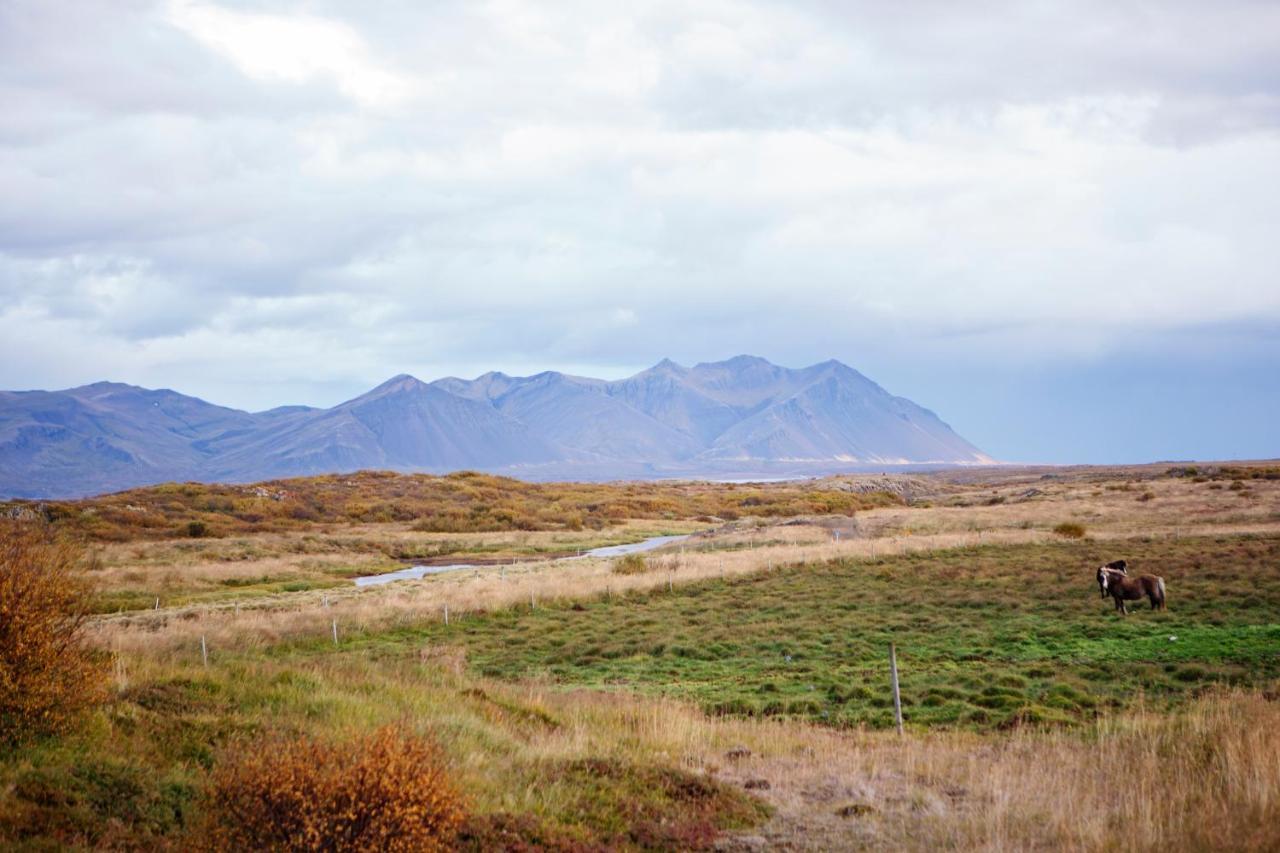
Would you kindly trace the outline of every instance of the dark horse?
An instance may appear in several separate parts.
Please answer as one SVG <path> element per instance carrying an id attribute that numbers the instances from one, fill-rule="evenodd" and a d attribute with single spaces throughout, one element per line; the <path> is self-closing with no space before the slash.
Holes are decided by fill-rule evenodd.
<path id="1" fill-rule="evenodd" d="M 1146 574 L 1135 577 L 1128 577 L 1125 571 L 1104 566 L 1099 569 L 1099 582 L 1104 595 L 1110 595 L 1114 600 L 1116 609 L 1126 616 L 1128 612 L 1124 602 L 1138 600 L 1145 596 L 1149 599 L 1152 609 L 1166 609 L 1165 583 L 1162 577 Z"/>
<path id="2" fill-rule="evenodd" d="M 1097 576 L 1097 580 L 1100 590 L 1100 597 L 1106 598 L 1108 593 L 1104 581 L 1104 572 L 1108 570 L 1114 570 L 1122 574 L 1127 575 L 1127 561 L 1120 559 L 1108 563 L 1098 569 Z"/>

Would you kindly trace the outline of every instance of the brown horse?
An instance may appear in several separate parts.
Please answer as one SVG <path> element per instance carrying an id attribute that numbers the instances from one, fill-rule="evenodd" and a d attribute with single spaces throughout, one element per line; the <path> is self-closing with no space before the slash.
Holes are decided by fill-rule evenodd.
<path id="1" fill-rule="evenodd" d="M 1107 596 L 1107 592 L 1104 580 L 1104 573 L 1109 569 L 1117 571 L 1121 574 L 1127 575 L 1127 561 L 1120 559 L 1108 563 L 1098 569 L 1097 574 L 1097 580 L 1100 590 L 1100 597 L 1105 599 Z"/>
<path id="2" fill-rule="evenodd" d="M 1100 583 L 1104 595 L 1110 595 L 1114 600 L 1116 609 L 1126 616 L 1128 612 L 1124 602 L 1138 600 L 1144 597 L 1148 597 L 1152 610 L 1165 609 L 1166 605 L 1165 584 L 1163 578 L 1147 574 L 1132 578 L 1120 570 L 1103 567 L 1099 572 Z"/>

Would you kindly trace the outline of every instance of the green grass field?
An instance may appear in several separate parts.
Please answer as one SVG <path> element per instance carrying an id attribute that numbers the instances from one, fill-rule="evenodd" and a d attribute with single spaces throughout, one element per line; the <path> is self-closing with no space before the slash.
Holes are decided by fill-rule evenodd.
<path id="1" fill-rule="evenodd" d="M 833 725 L 889 726 L 892 720 L 887 668 L 888 642 L 898 644 L 905 714 L 911 725 L 989 728 L 1021 723 L 1080 721 L 1142 699 L 1149 705 L 1171 705 L 1200 693 L 1211 682 L 1259 686 L 1280 675 L 1280 537 L 1219 538 L 989 547 L 785 568 L 773 573 L 577 604 L 511 610 L 351 641 L 351 652 L 427 642 L 464 648 L 470 666 L 485 676 L 507 679 L 541 678 L 562 685 L 660 692 L 696 701 L 713 713 L 801 716 Z M 1169 611 L 1153 614 L 1143 600 L 1122 618 L 1100 597 L 1092 575 L 1097 564 L 1123 554 L 1137 570 L 1161 574 L 1169 587 Z"/>

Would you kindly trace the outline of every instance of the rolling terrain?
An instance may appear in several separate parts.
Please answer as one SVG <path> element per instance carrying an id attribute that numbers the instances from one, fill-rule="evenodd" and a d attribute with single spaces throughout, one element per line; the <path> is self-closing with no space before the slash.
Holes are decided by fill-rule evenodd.
<path id="1" fill-rule="evenodd" d="M 469 468 L 537 480 L 810 475 L 872 466 L 972 464 L 993 461 L 927 409 L 888 392 L 853 369 L 833 360 L 801 369 L 783 368 L 756 357 L 743 356 L 686 368 L 667 360 L 634 376 L 613 382 L 549 372 L 521 378 L 491 372 L 473 380 L 447 378 L 428 383 L 404 374 L 329 410 L 292 405 L 254 414 L 218 406 L 179 393 L 105 382 L 62 391 L 0 392 L 0 496 L 38 498 L 82 496 L 166 481 L 240 482 L 371 469 L 441 473 Z"/>
<path id="2" fill-rule="evenodd" d="M 1280 840 L 1280 633 L 1280 467 L 1256 463 L 1059 469 L 986 469 L 767 484 L 520 484 L 476 473 L 439 478 L 381 473 L 227 487 L 171 484 L 79 502 L 7 504 L 8 524 L 44 524 L 93 548 L 91 642 L 111 662 L 108 697 L 80 730 L 0 754 L 0 844 L 28 848 L 185 848 L 199 845 L 217 769 L 269 737 L 301 733 L 339 744 L 399 719 L 440 744 L 443 768 L 466 802 L 457 849 L 1083 849 L 1273 849 Z M 1168 580 L 1169 611 L 1117 614 L 1097 595 L 1093 567 L 1116 556 Z M 470 569 L 361 588 L 351 578 L 432 560 L 480 563 Z M 571 558 L 582 548 L 673 533 L 692 535 L 660 551 L 620 558 Z M 885 654 L 897 643 L 907 734 L 895 734 Z M 471 527 L 441 528 L 441 517 L 472 521 Z M 500 514 L 471 512 L 502 498 Z"/>

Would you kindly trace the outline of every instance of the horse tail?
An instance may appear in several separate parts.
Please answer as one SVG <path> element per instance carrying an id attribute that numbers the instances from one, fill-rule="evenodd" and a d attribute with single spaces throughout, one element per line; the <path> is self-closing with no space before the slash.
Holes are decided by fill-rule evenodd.
<path id="1" fill-rule="evenodd" d="M 1163 577 L 1157 577 L 1157 591 L 1159 608 L 1163 610 L 1166 606 L 1166 596 L 1165 583 Z"/>

